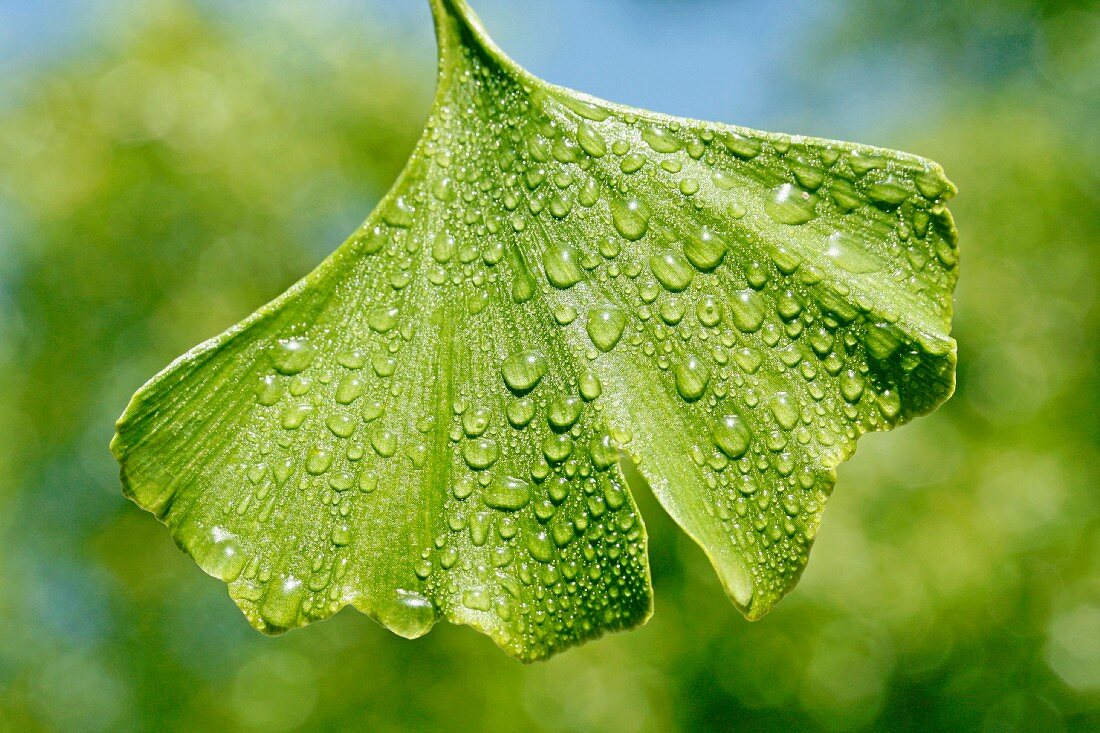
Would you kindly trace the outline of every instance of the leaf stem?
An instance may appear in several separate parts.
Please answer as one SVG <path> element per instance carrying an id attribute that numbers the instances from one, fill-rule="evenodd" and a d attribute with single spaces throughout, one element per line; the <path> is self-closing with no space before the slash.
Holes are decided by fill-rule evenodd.
<path id="1" fill-rule="evenodd" d="M 434 19 L 439 52 L 439 68 L 441 85 L 462 60 L 461 49 L 464 47 L 477 50 L 503 70 L 518 78 L 526 78 L 531 75 L 513 60 L 492 40 L 482 22 L 470 7 L 466 0 L 429 0 Z"/>

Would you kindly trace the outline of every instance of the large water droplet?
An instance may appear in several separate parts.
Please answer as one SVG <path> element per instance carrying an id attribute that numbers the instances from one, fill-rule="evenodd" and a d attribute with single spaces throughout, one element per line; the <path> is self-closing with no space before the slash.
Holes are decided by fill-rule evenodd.
<path id="1" fill-rule="evenodd" d="M 603 352 L 609 352 L 617 345 L 623 334 L 627 321 L 626 315 L 622 310 L 609 306 L 597 307 L 588 313 L 587 331 L 594 345 Z"/>
<path id="2" fill-rule="evenodd" d="M 532 535 L 528 542 L 528 549 L 532 557 L 536 560 L 542 563 L 549 563 L 553 561 L 555 557 L 555 545 L 545 531 L 541 531 Z"/>
<path id="3" fill-rule="evenodd" d="M 654 151 L 662 153 L 673 153 L 682 149 L 682 143 L 669 131 L 656 125 L 652 125 L 644 129 L 642 133 L 642 138 Z"/>
<path id="4" fill-rule="evenodd" d="M 397 366 L 397 359 L 391 356 L 377 355 L 372 360 L 372 367 L 377 376 L 384 378 L 391 377 L 396 372 Z"/>
<path id="5" fill-rule="evenodd" d="M 849 369 L 842 374 L 840 378 L 840 384 L 841 392 L 846 401 L 853 403 L 858 402 L 864 391 L 865 385 L 863 378 L 854 369 Z"/>
<path id="6" fill-rule="evenodd" d="M 553 428 L 559 431 L 567 430 L 573 426 L 579 418 L 583 407 L 583 402 L 579 397 L 570 395 L 557 398 L 550 406 L 548 413 L 548 421 Z"/>
<path id="7" fill-rule="evenodd" d="M 778 298 L 777 307 L 778 314 L 786 321 L 792 321 L 798 317 L 802 312 L 804 307 L 798 296 L 792 291 L 788 290 L 783 292 Z"/>
<path id="8" fill-rule="evenodd" d="M 354 374 L 348 374 L 340 383 L 337 388 L 335 398 L 338 403 L 344 405 L 350 404 L 357 400 L 365 392 L 367 384 L 363 378 Z"/>
<path id="9" fill-rule="evenodd" d="M 677 365 L 674 371 L 677 390 L 682 398 L 687 401 L 696 401 L 702 397 L 711 379 L 711 373 L 709 367 L 702 361 L 694 357 L 690 357 L 686 360 Z"/>
<path id="10" fill-rule="evenodd" d="M 291 338 L 279 341 L 272 355 L 273 363 L 277 371 L 285 375 L 295 375 L 305 370 L 312 364 L 315 355 L 313 348 L 302 338 Z"/>
<path id="11" fill-rule="evenodd" d="M 439 263 L 444 264 L 450 261 L 456 255 L 456 243 L 454 237 L 444 232 L 440 232 L 436 237 L 432 246 L 432 257 Z"/>
<path id="12" fill-rule="evenodd" d="M 349 526 L 345 523 L 340 523 L 334 527 L 331 533 L 331 539 L 334 545 L 340 547 L 347 546 L 351 541 L 351 531 Z"/>
<path id="13" fill-rule="evenodd" d="M 620 160 L 620 170 L 627 175 L 632 174 L 642 169 L 647 161 L 646 157 L 639 153 L 631 153 Z"/>
<path id="14" fill-rule="evenodd" d="M 798 424 L 799 418 L 799 411 L 789 394 L 781 391 L 776 393 L 772 398 L 769 404 L 769 408 L 776 420 L 784 430 L 791 430 Z"/>
<path id="15" fill-rule="evenodd" d="M 556 545 L 560 548 L 564 548 L 572 541 L 575 531 L 574 526 L 571 522 L 559 520 L 553 523 L 551 527 L 551 535 Z"/>
<path id="16" fill-rule="evenodd" d="M 895 418 L 900 414 L 902 405 L 900 395 L 896 390 L 885 390 L 879 395 L 877 400 L 881 411 L 886 418 L 891 420 Z"/>
<path id="17" fill-rule="evenodd" d="M 354 433 L 357 421 L 350 416 L 344 413 L 335 413 L 328 418 L 327 425 L 331 432 L 338 437 L 343 438 L 348 438 Z"/>
<path id="18" fill-rule="evenodd" d="M 893 176 L 889 176 L 874 183 L 867 188 L 867 197 L 877 204 L 891 207 L 898 206 L 909 198 L 910 192 L 906 185 L 899 179 Z"/>
<path id="19" fill-rule="evenodd" d="M 522 398 L 509 403 L 506 409 L 507 418 L 512 426 L 518 429 L 526 427 L 532 420 L 534 416 L 536 407 L 534 401 L 529 398 Z"/>
<path id="20" fill-rule="evenodd" d="M 555 434 L 547 436 L 543 441 L 542 448 L 545 458 L 552 464 L 559 464 L 564 462 L 571 455 L 573 448 L 573 440 L 569 435 L 563 434 Z"/>
<path id="21" fill-rule="evenodd" d="M 607 152 L 607 145 L 606 141 L 600 132 L 592 125 L 586 122 L 582 122 L 578 124 L 577 133 L 577 141 L 581 148 L 588 154 L 597 158 L 603 157 Z"/>
<path id="22" fill-rule="evenodd" d="M 610 205 L 615 228 L 623 237 L 630 241 L 636 241 L 644 237 L 649 228 L 650 218 L 650 212 L 648 207 L 644 202 L 633 198 L 625 201 L 613 198 Z"/>
<path id="23" fill-rule="evenodd" d="M 483 500 L 486 505 L 492 508 L 503 511 L 518 511 L 527 505 L 531 498 L 529 484 L 521 479 L 510 477 L 505 477 L 493 483 L 483 494 Z"/>
<path id="24" fill-rule="evenodd" d="M 732 190 L 736 185 L 738 179 L 723 171 L 719 170 L 712 173 L 712 182 L 720 189 L 726 191 Z"/>
<path id="25" fill-rule="evenodd" d="M 671 250 L 667 250 L 650 257 L 650 267 L 654 275 L 664 288 L 671 292 L 680 292 L 686 289 L 692 281 L 695 271 L 684 256 Z"/>
<path id="26" fill-rule="evenodd" d="M 571 110 L 585 119 L 600 122 L 605 120 L 610 116 L 610 112 L 603 108 L 589 102 L 584 101 L 568 95 L 564 95 L 556 98 L 555 99 Z"/>
<path id="27" fill-rule="evenodd" d="M 751 290 L 736 292 L 730 302 L 730 312 L 733 320 L 738 329 L 745 333 L 754 333 L 760 329 L 765 319 L 764 305 L 762 296 Z"/>
<path id="28" fill-rule="evenodd" d="M 587 401 L 593 401 L 599 398 L 602 394 L 603 388 L 602 383 L 598 376 L 592 370 L 586 370 L 581 376 L 579 382 L 579 390 L 582 397 Z"/>
<path id="29" fill-rule="evenodd" d="M 261 379 L 256 388 L 256 396 L 259 404 L 267 406 L 272 406 L 278 403 L 281 395 L 281 387 L 276 375 L 267 375 Z"/>
<path id="30" fill-rule="evenodd" d="M 736 133 L 732 133 L 723 137 L 723 142 L 729 151 L 743 159 L 749 160 L 758 156 L 762 151 L 762 144 L 758 139 L 747 137 Z"/>
<path id="31" fill-rule="evenodd" d="M 454 183 L 453 179 L 446 177 L 442 177 L 436 181 L 432 187 L 432 194 L 440 201 L 446 203 L 454 201 L 456 195 Z"/>
<path id="32" fill-rule="evenodd" d="M 281 418 L 281 424 L 284 429 L 290 430 L 294 430 L 300 427 L 313 410 L 312 404 L 307 403 L 297 403 L 287 407 Z"/>
<path id="33" fill-rule="evenodd" d="M 568 289 L 583 279 L 583 272 L 579 261 L 581 256 L 577 248 L 569 244 L 553 243 L 543 253 L 543 263 L 548 281 L 554 286 L 560 289 Z"/>
<path id="34" fill-rule="evenodd" d="M 788 182 L 776 188 L 765 204 L 765 210 L 772 219 L 781 224 L 794 225 L 803 224 L 812 220 L 817 216 L 816 209 L 817 197 Z"/>
<path id="35" fill-rule="evenodd" d="M 804 188 L 808 190 L 814 191 L 821 187 L 825 180 L 824 172 L 813 165 L 798 161 L 794 161 L 791 165 L 791 170 L 799 184 Z"/>
<path id="36" fill-rule="evenodd" d="M 522 267 L 517 270 L 512 285 L 511 293 L 513 301 L 517 303 L 525 303 L 531 299 L 537 291 L 537 287 L 535 282 L 525 268 Z"/>
<path id="37" fill-rule="evenodd" d="M 829 186 L 829 195 L 841 210 L 845 212 L 851 211 L 862 205 L 862 199 L 859 193 L 851 182 L 841 178 L 837 178 L 832 180 Z"/>
<path id="38" fill-rule="evenodd" d="M 463 446 L 462 453 L 464 461 L 474 470 L 483 470 L 492 466 L 500 458 L 500 446 L 491 438 L 479 438 L 468 442 Z"/>
<path id="39" fill-rule="evenodd" d="M 416 208 L 403 196 L 398 196 L 383 212 L 383 219 L 387 225 L 399 228 L 408 228 L 415 220 Z"/>
<path id="40" fill-rule="evenodd" d="M 545 358 L 539 353 L 535 351 L 523 351 L 510 356 L 502 362 L 501 373 L 503 378 L 508 387 L 514 392 L 521 394 L 527 393 L 536 387 L 541 380 L 548 372 L 549 366 Z"/>
<path id="41" fill-rule="evenodd" d="M 269 584 L 263 598 L 259 611 L 265 622 L 270 626 L 277 629 L 292 628 L 300 624 L 300 610 L 306 591 L 303 586 L 302 581 L 291 575 L 287 575 Z"/>
<path id="42" fill-rule="evenodd" d="M 747 428 L 739 416 L 733 415 L 726 415 L 719 420 L 712 429 L 712 438 L 716 446 L 727 456 L 732 459 L 737 459 L 744 455 L 749 449 L 751 437 Z"/>
<path id="43" fill-rule="evenodd" d="M 900 346 L 899 340 L 893 328 L 886 324 L 871 324 L 866 329 L 864 341 L 868 351 L 874 358 L 882 360 L 891 356 Z"/>
<path id="44" fill-rule="evenodd" d="M 725 257 L 728 247 L 726 243 L 721 237 L 705 228 L 698 234 L 691 237 L 684 245 L 684 253 L 688 260 L 698 269 L 705 272 L 710 272 L 719 266 Z"/>
<path id="45" fill-rule="evenodd" d="M 472 438 L 479 437 L 487 430 L 492 413 L 490 409 L 486 407 L 478 407 L 468 411 L 463 415 L 462 422 L 463 429 L 466 435 Z"/>
<path id="46" fill-rule="evenodd" d="M 706 295 L 697 303 L 696 310 L 697 317 L 704 326 L 712 328 L 718 326 L 722 319 L 722 307 L 716 298 L 711 295 Z"/>
<path id="47" fill-rule="evenodd" d="M 484 590 L 478 589 L 464 592 L 462 599 L 463 605 L 472 610 L 485 612 L 490 610 L 492 606 L 491 599 Z"/>
<path id="48" fill-rule="evenodd" d="M 659 313 L 662 319 L 669 325 L 675 326 L 681 322 L 686 312 L 686 305 L 682 300 L 675 298 L 667 298 L 659 306 Z"/>
<path id="49" fill-rule="evenodd" d="M 612 439 L 610 435 L 604 434 L 594 437 L 590 443 L 589 450 L 590 456 L 594 465 L 601 470 L 605 470 L 609 468 L 618 461 L 618 448 Z"/>
<path id="50" fill-rule="evenodd" d="M 392 330 L 398 323 L 399 310 L 394 307 L 381 307 L 373 310 L 368 314 L 367 321 L 368 325 L 374 330 L 380 333 L 386 333 Z"/>
<path id="51" fill-rule="evenodd" d="M 202 566 L 205 571 L 224 581 L 229 582 L 236 580 L 244 569 L 247 559 L 242 551 L 235 535 L 220 526 L 214 526 L 212 533 L 212 541 L 202 557 Z"/>
<path id="52" fill-rule="evenodd" d="M 370 441 L 372 446 L 378 455 L 385 458 L 391 457 L 396 453 L 397 447 L 397 438 L 392 432 L 384 429 L 375 429 L 370 435 Z"/>

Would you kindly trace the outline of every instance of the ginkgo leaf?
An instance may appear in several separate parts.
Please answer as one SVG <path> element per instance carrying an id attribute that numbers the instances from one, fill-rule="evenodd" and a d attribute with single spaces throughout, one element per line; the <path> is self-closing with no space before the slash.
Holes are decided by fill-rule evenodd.
<path id="1" fill-rule="evenodd" d="M 140 390 L 120 420 L 114 445 L 127 495 L 166 523 L 177 543 L 208 572 L 228 582 L 232 597 L 257 629 L 273 634 L 329 616 L 349 603 L 405 637 L 422 635 L 440 618 L 473 625 L 520 659 L 537 659 L 603 633 L 644 623 L 652 609 L 645 531 L 619 465 L 621 456 L 634 461 L 664 508 L 707 553 L 735 604 L 750 618 L 762 617 L 795 584 L 804 566 L 839 464 L 851 455 L 860 434 L 889 429 L 934 409 L 954 391 L 955 345 L 949 334 L 957 262 L 956 233 L 945 202 L 955 191 L 937 165 L 917 157 L 875 148 L 678 119 L 608 103 L 537 80 L 502 54 L 463 0 L 433 0 L 441 56 L 437 95 L 423 136 L 398 182 L 359 230 L 313 273 L 239 325 L 187 353 Z"/>

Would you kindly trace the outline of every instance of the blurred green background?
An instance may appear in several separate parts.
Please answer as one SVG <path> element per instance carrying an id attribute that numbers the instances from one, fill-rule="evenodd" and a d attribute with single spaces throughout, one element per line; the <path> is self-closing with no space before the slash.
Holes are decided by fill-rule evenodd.
<path id="1" fill-rule="evenodd" d="M 529 667 L 513 661 L 472 630 L 442 625 L 419 642 L 402 641 L 354 612 L 274 640 L 250 630 L 219 582 L 202 574 L 153 519 L 122 499 L 107 441 L 130 393 L 174 356 L 240 319 L 305 273 L 361 221 L 398 171 L 416 138 L 430 101 L 434 59 L 426 1 L 0 0 L 0 730 L 142 730 L 721 731 L 860 730 L 1061 731 L 1100 730 L 1100 8 L 1092 2 L 1021 0 L 730 0 L 474 1 L 505 48 L 550 80 L 662 111 L 903 148 L 941 161 L 962 192 L 954 204 L 965 262 L 957 300 L 959 392 L 941 412 L 890 435 L 868 436 L 841 476 L 803 582 L 773 614 L 752 625 L 736 614 L 705 559 L 647 496 L 640 499 L 650 531 L 657 611 L 649 625 Z"/>

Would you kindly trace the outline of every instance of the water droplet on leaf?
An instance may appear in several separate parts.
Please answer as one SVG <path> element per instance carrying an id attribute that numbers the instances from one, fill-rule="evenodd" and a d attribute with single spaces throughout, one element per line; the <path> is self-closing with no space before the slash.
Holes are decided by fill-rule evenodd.
<path id="1" fill-rule="evenodd" d="M 803 190 L 792 184 L 788 183 L 780 186 L 773 190 L 771 197 L 765 202 L 765 210 L 770 217 L 778 223 L 789 225 L 797 225 L 807 223 L 817 217 L 816 209 L 817 197 Z"/>
<path id="2" fill-rule="evenodd" d="M 613 222 L 616 229 L 624 238 L 630 241 L 636 241 L 644 237 L 649 228 L 650 214 L 648 206 L 638 199 L 620 200 L 615 198 L 611 203 Z"/>
<path id="3" fill-rule="evenodd" d="M 279 340 L 272 356 L 275 369 L 286 376 L 295 375 L 307 369 L 313 362 L 315 355 L 313 348 L 303 339 L 297 338 Z"/>
<path id="4" fill-rule="evenodd" d="M 720 419 L 712 429 L 712 438 L 716 446 L 727 456 L 732 459 L 737 459 L 744 455 L 749 449 L 751 437 L 746 427 L 740 417 L 733 415 L 726 415 Z"/>
<path id="5" fill-rule="evenodd" d="M 580 263 L 580 252 L 573 246 L 566 244 L 553 243 L 544 251 L 543 262 L 548 281 L 554 286 L 560 289 L 566 289 L 571 287 L 582 280 L 584 275 Z"/>
<path id="6" fill-rule="evenodd" d="M 622 310 L 609 306 L 605 306 L 594 309 L 588 313 L 587 331 L 594 345 L 603 352 L 609 352 L 617 345 L 623 334 L 627 321 L 626 315 Z"/>
<path id="7" fill-rule="evenodd" d="M 690 357 L 685 361 L 677 365 L 675 369 L 675 378 L 677 391 L 685 401 L 696 401 L 702 397 L 711 379 L 710 369 L 705 363 L 694 357 Z"/>

